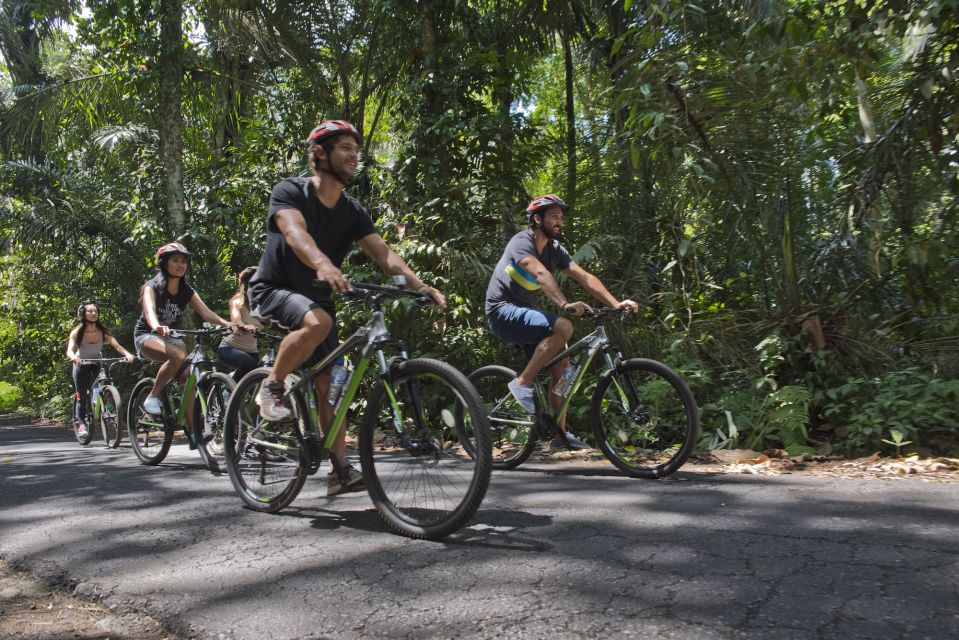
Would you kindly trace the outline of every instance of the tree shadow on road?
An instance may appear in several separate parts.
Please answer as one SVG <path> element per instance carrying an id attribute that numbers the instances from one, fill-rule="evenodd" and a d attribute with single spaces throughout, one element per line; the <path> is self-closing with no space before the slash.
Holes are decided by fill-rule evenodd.
<path id="1" fill-rule="evenodd" d="M 683 625 L 688 637 L 946 637 L 959 635 L 959 512 L 954 490 L 924 483 L 687 473 L 656 481 L 628 479 L 616 473 L 585 475 L 575 470 L 495 472 L 484 504 L 465 528 L 441 542 L 414 541 L 391 534 L 364 496 L 327 501 L 309 484 L 293 506 L 275 517 L 242 509 L 228 480 L 214 477 L 184 455 L 154 469 L 138 464 L 130 452 L 78 448 L 65 429 L 53 435 L 31 428 L 45 443 L 62 442 L 50 450 L 32 450 L 29 437 L 0 432 L 0 452 L 13 451 L 13 461 L 0 463 L 0 548 L 14 565 L 58 572 L 68 580 L 94 582 L 138 602 L 160 602 L 153 614 L 173 625 L 188 629 L 198 608 L 209 621 L 219 612 L 261 637 L 277 633 L 308 635 L 299 620 L 335 631 L 338 618 L 316 622 L 303 614 L 309 595 L 334 593 L 345 616 L 364 617 L 364 632 L 371 636 L 412 637 L 424 630 L 393 614 L 395 609 L 429 611 L 436 601 L 467 588 L 472 602 L 490 603 L 485 611 L 542 608 L 543 600 L 525 594 L 548 592 L 548 623 L 583 637 L 656 635 L 657 623 Z M 430 630 L 434 637 L 474 628 L 476 612 L 467 607 L 443 611 L 445 627 Z M 196 577 L 188 579 L 174 569 L 186 564 Z"/>

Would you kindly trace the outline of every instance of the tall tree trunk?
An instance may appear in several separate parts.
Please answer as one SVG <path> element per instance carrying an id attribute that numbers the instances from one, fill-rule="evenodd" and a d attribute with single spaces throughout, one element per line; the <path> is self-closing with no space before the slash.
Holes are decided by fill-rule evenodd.
<path id="1" fill-rule="evenodd" d="M 163 190 L 166 213 L 170 217 L 176 237 L 182 235 L 187 227 L 182 165 L 182 112 L 181 108 L 183 63 L 182 0 L 160 0 L 160 50 L 158 63 L 159 83 L 159 107 L 160 159 L 164 175 Z"/>
<path id="2" fill-rule="evenodd" d="M 8 23 L 6 28 L 0 29 L 0 50 L 11 78 L 13 86 L 33 86 L 45 84 L 46 79 L 42 68 L 41 53 L 41 37 L 35 27 L 34 11 L 40 11 L 39 2 L 32 0 L 10 2 L 6 9 Z M 20 152 L 24 157 L 40 160 L 44 155 L 42 140 L 43 121 L 35 120 L 29 123 L 29 129 L 21 136 L 20 149 L 3 149 L 4 155 L 9 157 Z M 16 103 L 32 100 L 31 94 L 23 95 L 17 93 Z M 25 106 L 22 111 L 32 114 L 33 110 Z"/>
<path id="3" fill-rule="evenodd" d="M 864 139 L 866 143 L 873 143 L 877 138 L 877 130 L 874 118 L 871 104 L 868 97 L 868 89 L 857 66 L 855 77 L 855 83 L 857 95 L 858 111 L 864 135 Z"/>
<path id="4" fill-rule="evenodd" d="M 565 32 L 562 37 L 562 43 L 564 52 L 565 72 L 565 105 L 566 127 L 567 176 L 566 199 L 571 208 L 575 208 L 577 177 L 577 167 L 574 92 L 574 69 L 570 38 Z"/>

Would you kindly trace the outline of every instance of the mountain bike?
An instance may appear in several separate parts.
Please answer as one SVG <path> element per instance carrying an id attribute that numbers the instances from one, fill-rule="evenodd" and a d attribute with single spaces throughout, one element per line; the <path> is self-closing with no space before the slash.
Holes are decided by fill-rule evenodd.
<path id="1" fill-rule="evenodd" d="M 161 394 L 162 414 L 158 416 L 145 411 L 142 405 L 153 386 L 155 378 L 143 378 L 134 385 L 128 405 L 128 432 L 135 455 L 145 465 L 159 465 L 169 452 L 175 430 L 182 429 L 187 436 L 191 450 L 197 448 L 206 466 L 214 473 L 221 473 L 222 449 L 203 442 L 203 432 L 213 433 L 213 443 L 223 428 L 223 422 L 230 396 L 236 384 L 229 375 L 215 370 L 213 358 L 207 354 L 216 340 L 229 333 L 228 329 L 217 327 L 198 330 L 175 330 L 169 335 L 175 338 L 192 337 L 196 340 L 194 348 Z M 195 395 L 193 406 L 193 427 L 191 432 L 186 419 L 187 399 Z M 181 391 L 178 379 L 188 368 L 189 373 Z"/>
<path id="2" fill-rule="evenodd" d="M 474 515 L 486 492 L 492 470 L 489 425 L 478 394 L 463 374 L 445 362 L 428 358 L 409 358 L 405 344 L 390 337 L 384 318 L 383 303 L 406 297 L 425 305 L 431 298 L 400 288 L 354 283 L 351 299 L 366 301 L 372 308 L 372 318 L 321 361 L 300 374 L 299 379 L 288 379 L 285 397 L 291 410 L 291 418 L 277 423 L 262 420 L 256 403 L 260 389 L 271 369 L 261 368 L 248 373 L 238 384 L 229 404 L 225 432 L 226 463 L 233 486 L 247 507 L 257 511 L 275 513 L 292 503 L 308 476 L 316 473 L 324 459 L 329 458 L 334 473 L 345 483 L 348 471 L 347 460 L 340 460 L 330 451 L 360 386 L 374 360 L 379 371 L 365 403 L 359 424 L 358 447 L 364 482 L 378 513 L 392 531 L 414 538 L 439 539 L 460 528 Z M 319 374 L 329 371 L 337 359 L 348 354 L 355 365 L 325 434 L 321 432 L 307 402 L 307 391 Z M 387 358 L 387 349 L 398 354 Z"/>
<path id="3" fill-rule="evenodd" d="M 101 365 L 96 379 L 87 392 L 89 400 L 87 413 L 84 423 L 86 430 L 86 435 L 82 436 L 79 431 L 79 424 L 74 418 L 74 432 L 80 445 L 88 445 L 93 439 L 93 424 L 99 424 L 104 443 L 109 448 L 117 448 L 122 438 L 121 411 L 121 402 L 119 392 L 112 382 L 112 367 L 119 362 L 125 362 L 125 358 L 100 358 L 96 359 L 82 359 L 81 365 L 96 364 Z M 80 401 L 78 392 L 74 399 L 75 404 Z"/>
<path id="4" fill-rule="evenodd" d="M 628 311 L 624 309 L 600 308 L 584 315 L 593 321 L 594 331 L 560 353 L 547 364 L 534 383 L 536 411 L 532 416 L 517 403 L 507 388 L 507 383 L 516 377 L 516 371 L 500 365 L 483 366 L 468 375 L 484 400 L 493 433 L 494 469 L 512 469 L 526 461 L 534 450 L 538 439 L 563 439 L 558 419 L 565 415 L 595 356 L 600 353 L 606 370 L 599 376 L 591 398 L 589 418 L 596 447 L 625 475 L 640 478 L 659 478 L 669 475 L 682 466 L 694 450 L 699 433 L 699 415 L 693 394 L 681 377 L 664 364 L 650 359 L 625 357 L 626 342 L 622 324 Z M 574 371 L 572 383 L 554 415 L 547 397 L 550 392 L 547 371 L 568 356 Z"/>

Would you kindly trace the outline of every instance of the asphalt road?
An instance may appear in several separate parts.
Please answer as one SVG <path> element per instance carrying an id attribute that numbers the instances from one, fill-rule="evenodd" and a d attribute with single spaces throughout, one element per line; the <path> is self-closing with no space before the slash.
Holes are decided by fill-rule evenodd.
<path id="1" fill-rule="evenodd" d="M 243 510 L 226 477 L 213 477 L 184 446 L 175 447 L 165 464 L 152 469 L 138 464 L 129 448 L 79 447 L 65 428 L 28 427 L 7 419 L 0 421 L 0 557 L 46 580 L 79 585 L 77 591 L 116 609 L 147 612 L 183 636 L 244 639 L 333 638 L 843 638 L 959 638 L 959 485 L 792 476 L 764 477 L 680 472 L 662 481 L 631 480 L 603 468 L 590 473 L 563 465 L 495 474 L 489 493 L 472 525 L 442 542 L 414 541 L 387 533 L 364 493 L 327 499 L 321 478 L 311 478 L 293 506 L 277 516 Z"/>

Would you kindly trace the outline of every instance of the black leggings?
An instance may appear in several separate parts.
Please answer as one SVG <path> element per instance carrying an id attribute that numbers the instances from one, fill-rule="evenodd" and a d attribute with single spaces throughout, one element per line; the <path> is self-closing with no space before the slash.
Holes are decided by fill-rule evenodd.
<path id="1" fill-rule="evenodd" d="M 74 364 L 72 368 L 72 377 L 76 393 L 76 399 L 74 411 L 74 419 L 79 422 L 85 419 L 89 410 L 90 396 L 89 392 L 99 373 L 100 369 L 100 365 L 96 364 L 90 364 L 78 365 Z"/>
<path id="2" fill-rule="evenodd" d="M 259 353 L 250 353 L 225 344 L 221 344 L 218 349 L 218 356 L 221 362 L 226 365 L 235 369 L 233 374 L 233 378 L 238 381 L 247 373 L 257 367 L 259 360 Z"/>

